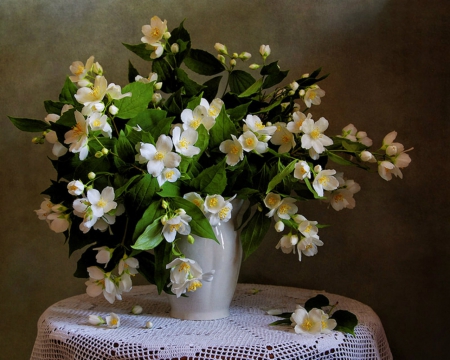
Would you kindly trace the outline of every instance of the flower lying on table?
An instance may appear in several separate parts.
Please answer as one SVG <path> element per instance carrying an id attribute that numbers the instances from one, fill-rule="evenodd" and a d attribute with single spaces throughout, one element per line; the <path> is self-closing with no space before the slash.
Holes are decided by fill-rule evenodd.
<path id="1" fill-rule="evenodd" d="M 381 177 L 391 181 L 392 175 L 402 178 L 402 170 L 411 160 L 403 145 L 394 142 L 397 132 L 389 133 L 378 150 L 371 150 L 372 141 L 364 131 L 359 131 L 351 124 L 344 127 L 341 135 L 326 136 L 329 122 L 315 110 L 326 94 L 317 84 L 326 78 L 319 69 L 279 86 L 288 74 L 276 61 L 268 62 L 271 52 L 270 45 L 261 45 L 258 60 L 249 66 L 254 75 L 238 68 L 238 62 L 245 62 L 253 56 L 247 52 L 229 52 L 225 45 L 216 43 L 217 56 L 192 47 L 191 38 L 183 24 L 169 32 L 166 22 L 155 16 L 143 29 L 142 44 L 125 46 L 139 57 L 153 64 L 143 75 L 129 62 L 129 84 L 122 87 L 108 81 L 102 66 L 91 57 L 84 63 L 76 60 L 70 67 L 71 75 L 67 78 L 57 101 L 45 101 L 46 121 L 9 117 L 19 130 L 43 133 L 32 141 L 37 144 L 51 142 L 56 178 L 43 193 L 45 199 L 36 213 L 54 231 L 65 235 L 70 253 L 84 249 L 74 276 L 87 278 L 87 293 L 93 296 L 103 294 L 110 303 L 132 288 L 131 277 L 139 272 L 160 291 L 174 292 L 177 296 L 198 289 L 203 281 L 212 280 L 212 273 L 202 275 L 200 264 L 195 265 L 180 252 L 176 242 L 184 235 L 192 242 L 194 234 L 217 242 L 213 227 L 230 219 L 233 199 L 245 199 L 248 206 L 240 229 L 245 258 L 257 249 L 272 223 L 282 235 L 273 245 L 285 253 L 298 253 L 299 261 L 303 256 L 313 256 L 324 243 L 318 233 L 321 225 L 299 213 L 298 202 L 313 200 L 327 202 L 337 211 L 355 208 L 354 196 L 361 187 L 332 165 L 357 167 L 366 170 L 375 164 Z M 210 77 L 201 83 L 192 80 L 188 71 Z M 183 269 L 176 277 L 173 268 Z"/>

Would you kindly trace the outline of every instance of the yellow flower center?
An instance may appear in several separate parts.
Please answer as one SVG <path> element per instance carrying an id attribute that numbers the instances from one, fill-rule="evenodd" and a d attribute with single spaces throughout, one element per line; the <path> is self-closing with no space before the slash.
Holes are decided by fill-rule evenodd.
<path id="1" fill-rule="evenodd" d="M 155 155 L 154 156 L 154 160 L 160 161 L 160 160 L 164 159 L 164 154 L 158 151 L 157 151 Z"/>
<path id="2" fill-rule="evenodd" d="M 77 186 L 73 185 L 72 184 L 69 188 L 69 190 L 74 191 L 76 191 L 78 189 Z"/>
<path id="3" fill-rule="evenodd" d="M 155 29 L 152 29 L 151 33 L 153 37 L 159 37 L 160 33 L 160 30 L 157 28 L 153 28 Z"/>
<path id="4" fill-rule="evenodd" d="M 175 172 L 172 170 L 168 171 L 165 174 L 165 178 L 168 180 L 172 179 L 173 175 L 174 177 Z"/>
<path id="5" fill-rule="evenodd" d="M 80 137 L 86 134 L 82 128 L 81 124 L 77 123 L 72 129 L 74 136 L 79 137 Z"/>
<path id="6" fill-rule="evenodd" d="M 328 178 L 325 176 L 323 176 L 319 178 L 318 181 L 322 186 L 327 184 L 328 182 Z"/>
<path id="7" fill-rule="evenodd" d="M 106 206 L 107 204 L 107 202 L 102 198 L 101 197 L 97 204 L 97 206 L 101 207 L 102 208 Z"/>
<path id="8" fill-rule="evenodd" d="M 200 207 L 202 205 L 200 200 L 199 199 L 195 199 L 194 201 L 193 199 L 193 203 L 198 207 Z"/>
<path id="9" fill-rule="evenodd" d="M 328 328 L 327 323 L 327 322 L 323 320 L 321 321 L 322 329 L 327 329 Z"/>
<path id="10" fill-rule="evenodd" d="M 170 232 L 177 231 L 178 231 L 181 226 L 181 223 L 177 223 L 179 224 L 171 224 L 170 227 Z"/>
<path id="11" fill-rule="evenodd" d="M 179 266 L 179 267 L 178 271 L 180 272 L 185 271 L 183 272 L 188 272 L 190 269 L 190 265 L 188 263 L 184 262 Z"/>
<path id="12" fill-rule="evenodd" d="M 344 200 L 344 196 L 341 194 L 337 194 L 339 195 L 334 196 L 334 202 L 336 202 L 336 203 Z"/>
<path id="13" fill-rule="evenodd" d="M 272 206 L 276 204 L 277 203 L 277 199 L 274 197 L 269 197 L 267 201 L 268 204 Z"/>
<path id="14" fill-rule="evenodd" d="M 239 149 L 236 145 L 232 145 L 230 149 L 230 153 L 235 155 L 239 153 Z"/>
<path id="15" fill-rule="evenodd" d="M 309 233 L 311 231 L 312 227 L 313 226 L 309 225 L 304 229 L 304 233 L 305 232 Z"/>
<path id="16" fill-rule="evenodd" d="M 288 213 L 288 212 L 290 208 L 291 207 L 285 204 L 283 205 L 281 205 L 278 211 L 280 215 L 281 214 L 285 214 Z"/>
<path id="17" fill-rule="evenodd" d="M 194 281 L 189 285 L 188 290 L 190 292 L 196 291 L 198 289 L 196 288 L 200 288 L 202 287 L 202 283 L 200 281 L 196 280 Z"/>
<path id="18" fill-rule="evenodd" d="M 190 124 L 190 125 L 193 129 L 197 129 L 200 125 L 201 123 L 201 119 L 197 118 L 194 118 Z"/>
<path id="19" fill-rule="evenodd" d="M 319 138 L 321 134 L 321 133 L 316 127 L 310 134 L 311 137 L 315 140 Z"/>
<path id="20" fill-rule="evenodd" d="M 101 121 L 98 119 L 97 119 L 93 121 L 93 125 L 94 127 L 98 127 L 101 126 Z"/>
<path id="21" fill-rule="evenodd" d="M 282 138 L 282 143 L 283 143 L 285 144 L 290 142 L 290 137 L 286 135 L 285 134 Z"/>
<path id="22" fill-rule="evenodd" d="M 226 207 L 222 208 L 219 212 L 219 218 L 222 220 L 224 220 L 229 212 L 230 210 L 230 208 L 229 207 Z"/>
<path id="23" fill-rule="evenodd" d="M 96 86 L 92 89 L 91 94 L 96 98 L 98 98 L 100 94 L 100 90 L 98 86 Z"/>
<path id="24" fill-rule="evenodd" d="M 313 246 L 312 244 L 308 244 L 305 246 L 305 250 L 308 250 L 314 247 Z"/>
<path id="25" fill-rule="evenodd" d="M 310 91 L 308 97 L 311 101 L 312 100 L 316 97 L 316 92 L 314 91 Z"/>
<path id="26" fill-rule="evenodd" d="M 83 65 L 79 65 L 76 70 L 74 74 L 77 75 L 77 76 L 82 74 L 84 70 L 85 69 Z"/>
<path id="27" fill-rule="evenodd" d="M 313 325 L 313 323 L 308 319 L 306 319 L 302 324 L 301 326 L 304 330 L 309 331 Z"/>
<path id="28" fill-rule="evenodd" d="M 261 121 L 260 121 L 255 124 L 257 129 L 260 130 L 264 129 L 265 127 L 264 123 L 263 125 Z"/>
<path id="29" fill-rule="evenodd" d="M 113 325 L 117 325 L 118 323 L 118 319 L 114 318 L 112 318 L 110 322 L 112 326 Z"/>
<path id="30" fill-rule="evenodd" d="M 179 142 L 179 144 L 178 144 L 180 148 L 187 149 L 190 144 L 191 143 L 184 138 L 182 138 Z"/>
<path id="31" fill-rule="evenodd" d="M 209 207 L 214 207 L 218 205 L 218 200 L 215 198 L 213 198 L 209 200 Z"/>
<path id="32" fill-rule="evenodd" d="M 248 146 L 253 146 L 254 142 L 255 141 L 251 138 L 247 138 L 245 141 L 245 142 L 247 145 Z"/>
<path id="33" fill-rule="evenodd" d="M 211 106 L 208 110 L 208 115 L 213 116 L 211 117 L 216 117 L 219 113 L 219 109 L 213 106 Z"/>

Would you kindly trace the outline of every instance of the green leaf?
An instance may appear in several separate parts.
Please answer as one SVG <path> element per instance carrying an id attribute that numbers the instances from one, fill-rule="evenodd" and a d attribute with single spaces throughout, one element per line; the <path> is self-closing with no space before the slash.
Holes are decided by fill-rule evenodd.
<path id="1" fill-rule="evenodd" d="M 74 172 L 74 179 L 78 179 L 85 183 L 89 181 L 88 177 L 89 172 L 99 173 L 100 172 L 108 172 L 110 168 L 109 160 L 105 157 L 98 158 L 91 156 L 80 162 L 76 168 Z M 96 182 L 97 184 L 97 179 Z"/>
<path id="2" fill-rule="evenodd" d="M 132 163 L 134 163 L 135 159 L 135 149 L 125 135 L 125 133 L 121 130 L 117 141 L 115 145 L 115 151 L 119 158 L 125 162 Z"/>
<path id="3" fill-rule="evenodd" d="M 161 201 L 157 200 L 150 203 L 150 204 L 144 212 L 142 216 L 137 223 L 133 233 L 132 240 L 134 241 L 144 232 L 147 227 L 155 221 L 155 219 L 159 218 L 165 214 L 165 212 L 161 205 Z"/>
<path id="4" fill-rule="evenodd" d="M 160 58 L 153 61 L 152 67 L 152 71 L 158 75 L 158 82 L 162 82 L 162 91 L 166 93 L 172 93 L 178 90 L 180 86 L 175 79 L 174 72 L 170 66 L 165 60 Z"/>
<path id="5" fill-rule="evenodd" d="M 239 121 L 243 119 L 248 113 L 248 109 L 251 102 L 246 103 L 241 105 L 239 105 L 232 109 L 227 109 L 227 112 L 232 121 Z"/>
<path id="6" fill-rule="evenodd" d="M 266 193 L 267 194 L 279 184 L 286 177 L 290 174 L 291 174 L 294 169 L 297 162 L 297 160 L 294 160 L 286 166 L 281 172 L 278 172 L 276 176 L 269 182 Z M 280 161 L 278 166 L 282 166 Z"/>
<path id="7" fill-rule="evenodd" d="M 237 130 L 235 124 L 231 120 L 227 114 L 224 106 L 223 106 L 218 116 L 217 116 L 215 125 L 210 129 L 210 141 L 209 143 L 211 148 L 219 147 L 222 142 L 226 140 L 231 140 L 231 135 L 237 135 Z"/>
<path id="8" fill-rule="evenodd" d="M 336 320 L 337 324 L 336 328 L 333 330 L 335 330 L 350 334 L 355 335 L 354 330 L 354 329 L 358 324 L 358 320 L 356 316 L 352 313 L 348 311 L 344 310 L 336 310 L 331 317 L 332 319 Z"/>
<path id="9" fill-rule="evenodd" d="M 244 71 L 240 70 L 233 70 L 229 75 L 229 84 L 231 93 L 240 94 L 250 87 L 250 86 L 254 84 L 256 80 L 248 73 Z"/>
<path id="10" fill-rule="evenodd" d="M 338 155 L 330 151 L 327 151 L 326 153 L 330 160 L 336 163 L 341 165 L 352 166 L 360 166 L 360 165 L 349 160 L 345 159 Z"/>
<path id="11" fill-rule="evenodd" d="M 136 116 L 141 112 L 146 110 L 148 106 L 152 99 L 153 91 L 153 85 L 150 83 L 146 84 L 139 82 L 134 82 L 124 87 L 122 91 L 123 94 L 130 92 L 132 93 L 132 97 L 125 97 L 121 99 L 114 101 L 114 105 L 120 109 L 116 116 L 123 119 L 130 119 Z"/>
<path id="12" fill-rule="evenodd" d="M 191 70 L 199 74 L 208 76 L 215 75 L 225 70 L 223 65 L 216 57 L 209 53 L 205 51 L 191 48 L 187 56 L 184 60 L 185 65 Z"/>
<path id="13" fill-rule="evenodd" d="M 263 212 L 256 211 L 255 215 L 251 219 L 248 223 L 243 229 L 241 233 L 241 238 L 244 254 L 244 260 L 246 259 L 259 247 L 271 224 L 271 219 L 266 216 Z"/>
<path id="14" fill-rule="evenodd" d="M 57 102 L 50 100 L 46 100 L 45 102 L 44 100 L 44 105 L 45 109 L 48 114 L 55 114 L 60 115 L 63 107 L 66 104 L 62 102 Z"/>
<path id="15" fill-rule="evenodd" d="M 145 211 L 149 206 L 152 203 L 153 197 L 159 188 L 159 186 L 156 178 L 149 174 L 145 174 L 128 192 L 125 196 L 125 206 L 128 211 L 132 211 L 133 214 L 139 214 Z"/>
<path id="16" fill-rule="evenodd" d="M 149 283 L 154 284 L 155 282 L 155 256 L 152 254 L 148 252 L 139 252 L 139 253 L 135 255 L 131 255 L 134 257 L 139 261 L 139 265 L 138 270 L 140 274 L 144 276 L 144 277 Z"/>
<path id="17" fill-rule="evenodd" d="M 208 220 L 200 209 L 196 205 L 189 201 L 183 198 L 179 197 L 171 198 L 169 200 L 172 209 L 176 209 L 180 208 L 185 210 L 186 212 L 192 219 L 189 223 L 191 229 L 191 233 L 204 238 L 213 240 L 218 242 L 213 230 Z"/>
<path id="18" fill-rule="evenodd" d="M 262 84 L 262 89 L 266 89 L 269 88 L 278 84 L 283 80 L 284 80 L 288 73 L 288 71 L 280 71 L 276 74 L 267 76 L 264 81 L 263 86 Z"/>
<path id="19" fill-rule="evenodd" d="M 155 259 L 155 284 L 157 288 L 159 294 L 165 289 L 167 282 L 168 284 L 170 274 L 170 270 L 166 269 L 166 265 L 171 262 L 172 244 L 165 241 L 163 241 L 154 249 Z"/>
<path id="20" fill-rule="evenodd" d="M 318 196 L 317 192 L 314 190 L 311 184 L 309 179 L 305 177 L 304 179 L 303 179 L 305 183 L 310 191 L 314 196 L 315 199 L 322 199 L 323 197 Z"/>
<path id="21" fill-rule="evenodd" d="M 291 325 L 292 321 L 291 322 L 290 318 L 288 319 L 284 319 L 275 321 L 269 324 L 269 326 L 286 325 Z M 290 315 L 292 315 L 291 313 Z"/>
<path id="22" fill-rule="evenodd" d="M 29 132 L 42 132 L 50 128 L 50 125 L 44 121 L 24 118 L 16 118 L 9 116 L 8 116 L 10 120 L 16 128 L 17 128 L 22 131 Z"/>
<path id="23" fill-rule="evenodd" d="M 134 53 L 143 59 L 147 61 L 151 61 L 152 60 L 150 57 L 150 56 L 153 51 L 146 48 L 146 44 L 142 43 L 144 44 L 131 45 L 131 44 L 122 43 L 126 48 Z"/>
<path id="24" fill-rule="evenodd" d="M 312 309 L 315 308 L 321 309 L 323 307 L 328 306 L 330 305 L 329 301 L 327 297 L 321 294 L 318 294 L 318 295 L 306 301 L 304 307 L 308 312 Z"/>
<path id="25" fill-rule="evenodd" d="M 280 105 L 283 100 L 281 97 L 280 99 L 279 99 L 268 106 L 264 108 L 257 112 L 254 112 L 254 114 L 257 114 L 264 113 L 268 112 L 274 108 Z"/>
<path id="26" fill-rule="evenodd" d="M 181 192 L 180 188 L 176 184 L 172 183 L 166 181 L 162 186 L 161 188 L 162 190 L 156 193 L 161 197 L 179 197 L 181 196 Z"/>
<path id="27" fill-rule="evenodd" d="M 263 84 L 263 78 L 260 78 L 248 88 L 237 97 L 248 97 L 258 92 Z"/>
<path id="28" fill-rule="evenodd" d="M 190 185 L 197 190 L 207 194 L 222 194 L 226 187 L 227 183 L 227 178 L 225 168 L 225 159 L 218 164 L 205 169 L 198 176 L 192 180 Z"/>
<path id="29" fill-rule="evenodd" d="M 147 226 L 143 233 L 138 237 L 134 245 L 130 246 L 136 250 L 148 250 L 153 249 L 161 243 L 164 238 L 162 234 L 162 230 L 161 217 L 154 220 L 151 224 Z"/>
<path id="30" fill-rule="evenodd" d="M 215 97 L 216 99 L 221 80 L 223 76 L 219 76 L 212 78 L 204 83 L 203 85 L 205 88 L 203 97 L 209 101 L 210 103 Z"/>
<path id="31" fill-rule="evenodd" d="M 176 68 L 176 74 L 178 79 L 183 85 L 187 96 L 194 96 L 201 92 L 205 87 L 201 85 L 190 79 L 185 71 L 179 68 Z"/>
<path id="32" fill-rule="evenodd" d="M 154 139 L 158 139 L 161 134 L 169 134 L 174 117 L 167 117 L 167 112 L 163 110 L 152 109 L 148 109 L 143 111 L 133 118 L 128 121 L 126 125 L 133 127 L 140 126 L 142 130 L 151 133 Z"/>
<path id="33" fill-rule="evenodd" d="M 75 98 L 74 95 L 77 93 L 78 89 L 76 85 L 68 78 L 67 76 L 63 87 L 59 96 L 59 101 L 62 102 L 78 106 L 79 104 Z"/>
<path id="34" fill-rule="evenodd" d="M 139 73 L 136 68 L 135 68 L 131 62 L 130 60 L 128 63 L 128 79 L 129 83 L 135 82 L 136 81 L 135 79 L 139 74 Z"/>

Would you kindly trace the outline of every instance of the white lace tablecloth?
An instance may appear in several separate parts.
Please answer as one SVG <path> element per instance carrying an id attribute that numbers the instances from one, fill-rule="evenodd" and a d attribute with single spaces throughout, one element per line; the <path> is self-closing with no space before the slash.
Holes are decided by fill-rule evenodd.
<path id="1" fill-rule="evenodd" d="M 68 298 L 53 305 L 44 312 L 38 321 L 38 333 L 32 354 L 31 360 L 76 359 L 104 360 L 109 359 L 226 359 L 230 360 L 253 359 L 392 359 L 385 333 L 379 318 L 370 307 L 352 299 L 324 292 L 287 287 L 247 284 L 238 284 L 228 318 L 209 321 L 191 321 L 174 319 L 169 316 L 169 306 L 166 294 L 158 295 L 154 286 L 139 286 L 123 296 L 123 300 L 110 304 L 102 297 L 92 298 L 85 294 Z M 331 303 L 339 302 L 338 308 L 353 312 L 358 317 L 359 323 L 355 330 L 356 336 L 346 335 L 334 331 L 330 334 L 310 335 L 298 335 L 290 327 L 268 326 L 272 322 L 280 319 L 266 314 L 266 310 L 276 308 L 285 311 L 294 311 L 296 303 L 303 305 L 305 301 L 319 293 L 327 296 Z M 120 316 L 120 327 L 115 329 L 90 325 L 88 321 L 89 315 L 99 315 L 104 317 L 113 311 Z M 139 315 L 134 315 L 129 312 L 134 305 L 141 305 L 145 311 Z M 153 329 L 144 328 L 147 321 L 153 322 Z"/>

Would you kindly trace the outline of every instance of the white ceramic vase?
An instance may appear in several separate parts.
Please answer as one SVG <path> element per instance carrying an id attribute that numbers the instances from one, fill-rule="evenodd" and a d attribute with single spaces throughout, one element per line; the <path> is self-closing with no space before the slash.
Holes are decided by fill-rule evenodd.
<path id="1" fill-rule="evenodd" d="M 213 228 L 219 244 L 213 240 L 194 236 L 195 242 L 191 244 L 187 242 L 186 238 L 181 239 L 178 243 L 180 249 L 187 258 L 194 260 L 200 265 L 204 273 L 215 270 L 213 280 L 210 282 L 203 281 L 203 286 L 195 291 L 186 293 L 187 297 L 182 296 L 178 298 L 173 295 L 169 295 L 169 302 L 171 307 L 170 315 L 175 318 L 189 320 L 211 320 L 223 318 L 229 316 L 229 308 L 234 294 L 238 279 L 242 256 L 242 246 L 237 233 L 235 230 L 236 219 L 243 201 L 233 201 L 232 218 L 227 222 L 223 222 Z"/>

